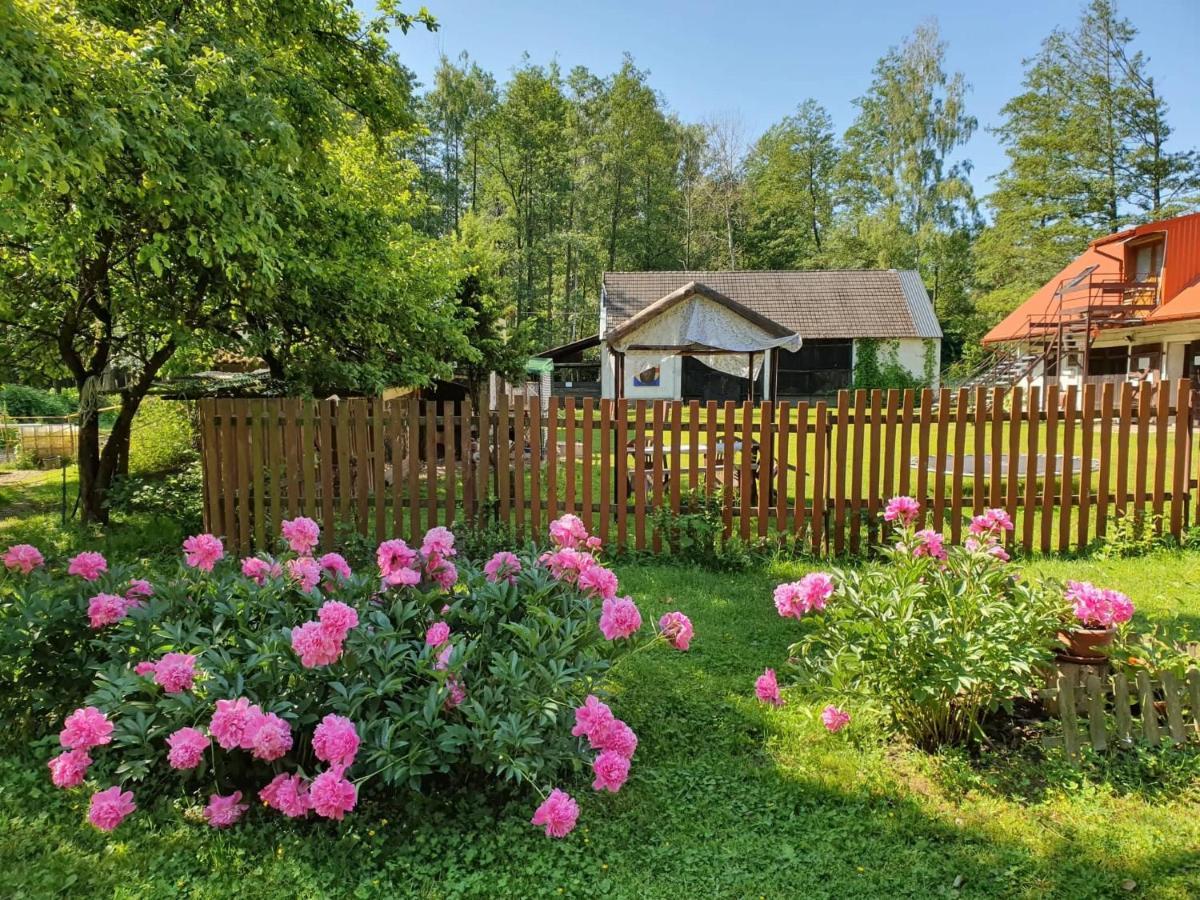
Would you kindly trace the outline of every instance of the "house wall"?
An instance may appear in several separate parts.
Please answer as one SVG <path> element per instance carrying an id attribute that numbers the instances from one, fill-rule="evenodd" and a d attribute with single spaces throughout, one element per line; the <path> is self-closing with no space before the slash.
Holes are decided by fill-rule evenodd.
<path id="1" fill-rule="evenodd" d="M 931 340 L 933 344 L 933 379 L 930 387 L 935 389 L 940 387 L 941 339 L 901 338 L 899 339 L 886 339 L 882 343 L 895 348 L 895 361 L 917 379 L 925 379 L 925 369 L 926 340 Z M 858 363 L 859 340 L 854 341 L 854 365 Z M 886 354 L 890 351 L 881 346 L 880 363 L 887 362 Z"/>

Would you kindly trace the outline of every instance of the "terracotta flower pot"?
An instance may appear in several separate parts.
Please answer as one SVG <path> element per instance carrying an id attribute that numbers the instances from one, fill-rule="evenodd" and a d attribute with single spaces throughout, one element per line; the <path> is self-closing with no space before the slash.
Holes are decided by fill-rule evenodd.
<path id="1" fill-rule="evenodd" d="M 1101 649 L 1111 644 L 1115 633 L 1115 626 L 1102 629 L 1080 627 L 1065 631 L 1060 631 L 1058 637 L 1064 647 L 1059 654 L 1077 660 L 1086 660 L 1107 661 L 1107 654 Z"/>

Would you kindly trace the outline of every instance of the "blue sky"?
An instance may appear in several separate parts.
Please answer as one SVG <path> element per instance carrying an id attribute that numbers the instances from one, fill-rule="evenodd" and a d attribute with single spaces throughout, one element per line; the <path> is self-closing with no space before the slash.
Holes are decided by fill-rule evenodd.
<path id="1" fill-rule="evenodd" d="M 1054 26 L 1074 23 L 1083 0 L 1010 0 L 998 4 L 973 0 L 833 0 L 790 2 L 759 0 L 726 3 L 673 0 L 596 0 L 590 3 L 543 0 L 423 0 L 441 25 L 435 34 L 419 29 L 394 39 L 402 60 L 428 83 L 441 53 L 454 57 L 463 49 L 501 81 L 527 52 L 536 63 L 557 59 L 564 69 L 579 63 L 602 75 L 615 70 L 628 50 L 673 111 L 693 122 L 717 114 L 738 113 L 751 139 L 810 95 L 829 108 L 837 129 L 844 129 L 853 115 L 852 99 L 866 90 L 874 61 L 926 18 L 936 19 L 948 44 L 948 65 L 963 72 L 972 86 L 970 108 L 984 126 L 998 121 L 1000 108 L 1020 88 L 1021 62 Z M 1200 147 L 1200 0 L 1142 0 L 1121 10 L 1139 26 L 1138 46 L 1151 58 L 1151 69 L 1170 105 L 1175 147 Z M 993 138 L 981 128 L 963 153 L 975 166 L 974 180 L 979 193 L 988 192 L 988 177 L 1004 167 L 1004 155 Z M 418 3 L 404 2 L 402 8 L 411 12 Z"/>

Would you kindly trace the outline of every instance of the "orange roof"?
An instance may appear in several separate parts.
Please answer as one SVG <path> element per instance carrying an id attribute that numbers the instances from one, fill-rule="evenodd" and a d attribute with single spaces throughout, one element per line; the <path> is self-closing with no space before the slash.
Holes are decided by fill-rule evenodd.
<path id="1" fill-rule="evenodd" d="M 983 339 L 984 344 L 1016 340 L 1024 336 L 1029 321 L 1046 318 L 1051 309 L 1058 286 L 1065 280 L 1081 274 L 1089 266 L 1095 265 L 1098 276 L 1120 277 L 1121 264 L 1118 260 L 1122 254 L 1121 244 L 1129 239 L 1161 231 L 1166 237 L 1166 256 L 1162 275 L 1161 306 L 1146 318 L 1147 324 L 1200 317 L 1200 212 L 1171 219 L 1148 223 L 1093 240 L 1086 250 L 986 334 Z"/>
<path id="2" fill-rule="evenodd" d="M 1097 266 L 1097 272 L 1115 272 L 1118 265 L 1112 257 L 1102 253 L 1093 245 L 1052 278 L 1042 287 L 990 330 L 983 338 L 984 343 L 1004 342 L 1019 339 L 1025 335 L 1030 319 L 1044 319 L 1051 311 L 1059 284 L 1065 280 L 1079 275 L 1090 266 Z"/>
<path id="3" fill-rule="evenodd" d="M 1155 309 L 1146 319 L 1146 324 L 1153 324 L 1184 319 L 1200 318 L 1200 279 L 1171 299 L 1170 303 L 1164 304 Z"/>

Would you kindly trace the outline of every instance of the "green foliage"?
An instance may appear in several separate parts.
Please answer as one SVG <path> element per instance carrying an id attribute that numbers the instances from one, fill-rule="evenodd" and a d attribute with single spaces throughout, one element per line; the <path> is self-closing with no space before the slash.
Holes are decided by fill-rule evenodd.
<path id="1" fill-rule="evenodd" d="M 915 556 L 910 550 L 917 544 L 910 532 L 902 532 L 897 548 L 884 551 L 889 562 L 835 573 L 835 594 L 788 653 L 802 682 L 856 697 L 864 706 L 884 708 L 894 729 L 919 746 L 930 749 L 949 744 L 972 744 L 984 739 L 983 724 L 988 715 L 1010 707 L 1014 697 L 1032 697 L 1039 682 L 1038 668 L 1049 661 L 1063 614 L 1061 593 L 1015 575 L 1014 568 L 985 552 L 953 547 L 944 565 L 931 556 Z"/>
<path id="2" fill-rule="evenodd" d="M 488 515 L 485 508 L 485 514 L 476 523 L 455 528 L 456 544 L 465 556 L 475 559 L 486 559 L 498 552 L 511 549 L 519 544 L 515 531 L 511 525 L 500 521 L 492 515 Z M 494 510 L 498 501 L 493 497 L 486 505 L 488 509 Z"/>
<path id="3" fill-rule="evenodd" d="M 196 802 L 179 796 L 137 798 L 140 810 L 109 837 L 84 826 L 89 789 L 109 786 L 96 780 L 83 791 L 62 793 L 47 779 L 44 748 L 10 747 L 0 758 L 0 794 L 6 799 L 0 839 L 0 895 L 49 897 L 67 888 L 82 896 L 231 897 L 252 883 L 256 898 L 351 897 L 519 898 L 563 895 L 574 898 L 747 897 L 1114 897 L 1128 895 L 1121 883 L 1132 878 L 1148 897 L 1182 900 L 1200 892 L 1194 858 L 1200 830 L 1195 801 L 1198 755 L 1177 749 L 1100 754 L 1083 767 L 1068 766 L 1034 746 L 926 754 L 851 728 L 839 736 L 824 735 L 813 707 L 788 691 L 786 707 L 766 710 L 752 698 L 753 675 L 778 661 L 778 649 L 793 636 L 794 622 L 779 618 L 768 599 L 773 584 L 803 575 L 805 566 L 769 564 L 717 579 L 708 571 L 653 563 L 621 566 L 622 588 L 637 597 L 647 620 L 677 606 L 694 619 L 697 637 L 688 653 L 639 653 L 625 659 L 610 675 L 622 714 L 642 736 L 630 781 L 617 797 L 591 792 L 587 775 L 560 784 L 579 798 L 583 816 L 576 832 L 563 841 L 549 841 L 529 823 L 531 800 L 442 787 L 423 796 L 405 792 L 364 803 L 340 825 L 290 822 L 255 803 L 238 827 L 216 830 L 195 821 Z M 1118 563 L 1054 560 L 1068 576 L 1110 584 L 1134 595 L 1140 610 L 1163 616 L 1188 610 L 1192 591 L 1179 576 L 1196 568 L 1200 555 L 1191 552 Z M 964 888 L 951 886 L 965 872 Z"/>
<path id="4" fill-rule="evenodd" d="M 175 470 L 196 458 L 196 437 L 192 409 L 185 403 L 148 397 L 140 406 L 134 423 L 129 452 L 129 471 L 136 475 L 157 474 Z"/>
<path id="5" fill-rule="evenodd" d="M 1097 555 L 1105 559 L 1129 558 L 1143 556 L 1155 550 L 1169 545 L 1171 538 L 1169 534 L 1162 531 L 1162 517 L 1150 514 L 1143 510 L 1131 510 L 1122 515 L 1115 515 L 1109 518 L 1105 535 L 1101 542 Z"/>
<path id="6" fill-rule="evenodd" d="M 912 374 L 898 359 L 899 342 L 865 338 L 861 338 L 854 341 L 854 357 L 853 387 L 857 389 L 917 389 L 931 385 L 932 381 Z M 924 365 L 926 371 L 931 370 L 933 357 L 927 344 Z"/>
<path id="7" fill-rule="evenodd" d="M 70 398 L 61 394 L 19 384 L 0 385 L 0 412 L 15 417 L 59 417 L 69 415 L 77 410 L 76 403 Z"/>
<path id="8" fill-rule="evenodd" d="M 662 536 L 666 556 L 671 562 L 717 571 L 735 572 L 744 570 L 750 566 L 755 555 L 752 548 L 746 546 L 734 537 L 724 538 L 723 493 L 715 493 L 710 495 L 703 491 L 690 491 L 681 497 L 681 513 L 675 514 L 669 506 L 660 506 L 650 512 L 650 521 L 655 533 Z"/>
<path id="9" fill-rule="evenodd" d="M 147 476 L 139 475 L 124 476 L 115 480 L 108 496 L 109 509 L 123 517 L 144 515 L 155 519 L 175 521 L 180 529 L 186 532 L 198 531 L 202 518 L 202 500 L 203 482 L 199 462 L 193 462 L 180 470 Z"/>

